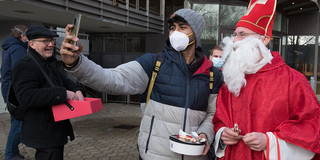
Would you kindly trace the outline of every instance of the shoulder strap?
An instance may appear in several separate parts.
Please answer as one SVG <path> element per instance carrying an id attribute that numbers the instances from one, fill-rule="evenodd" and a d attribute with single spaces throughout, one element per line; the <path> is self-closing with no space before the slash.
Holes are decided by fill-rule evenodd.
<path id="1" fill-rule="evenodd" d="M 51 87 L 55 87 L 55 86 L 52 81 L 47 74 L 43 69 L 38 62 L 33 56 L 32 54 L 29 54 L 29 56 L 36 64 L 40 70 L 43 75 L 46 79 L 50 85 Z M 73 106 L 71 106 L 67 101 L 65 102 L 64 102 L 72 112 L 74 110 Z"/>
<path id="2" fill-rule="evenodd" d="M 213 70 L 210 70 L 209 75 L 210 73 L 209 85 L 211 91 L 213 89 L 214 79 L 214 74 Z"/>
<path id="3" fill-rule="evenodd" d="M 49 78 L 47 74 L 43 69 L 38 62 L 33 56 L 34 55 L 29 54 L 29 56 L 36 64 L 40 70 L 42 74 L 46 79 L 52 88 L 53 86 L 54 88 L 54 85 L 51 79 Z"/>
<path id="4" fill-rule="evenodd" d="M 19 105 L 19 103 L 16 98 L 13 88 L 12 83 L 10 83 L 9 88 L 7 95 L 6 103 L 7 101 L 7 103 L 11 103 L 17 106 Z"/>
<path id="5" fill-rule="evenodd" d="M 153 71 L 152 76 L 150 81 L 147 95 L 146 102 L 146 107 L 148 103 L 148 102 L 150 99 L 151 94 L 154 84 L 155 80 L 160 69 L 161 64 L 163 61 L 165 56 L 164 53 L 160 53 L 156 55 L 155 69 L 154 67 Z"/>

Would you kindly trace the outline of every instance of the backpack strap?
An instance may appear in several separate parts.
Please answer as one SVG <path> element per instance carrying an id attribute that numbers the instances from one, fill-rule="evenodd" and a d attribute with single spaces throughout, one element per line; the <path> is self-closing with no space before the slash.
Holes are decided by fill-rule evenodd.
<path id="1" fill-rule="evenodd" d="M 213 89 L 214 79 L 214 74 L 213 70 L 210 70 L 209 75 L 210 73 L 209 85 L 211 91 Z"/>
<path id="2" fill-rule="evenodd" d="M 146 107 L 148 103 L 148 102 L 150 99 L 151 94 L 155 81 L 155 80 L 160 69 L 160 67 L 164 59 L 165 55 L 164 53 L 160 53 L 156 55 L 156 57 L 155 68 L 153 70 L 151 79 L 149 84 L 147 96 L 146 101 Z"/>

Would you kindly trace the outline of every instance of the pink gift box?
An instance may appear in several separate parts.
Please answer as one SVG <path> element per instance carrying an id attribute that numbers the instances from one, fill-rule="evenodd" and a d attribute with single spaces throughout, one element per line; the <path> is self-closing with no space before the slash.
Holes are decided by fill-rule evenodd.
<path id="1" fill-rule="evenodd" d="M 77 117 L 94 113 L 100 110 L 102 110 L 102 103 L 100 98 L 84 98 L 84 101 L 72 100 L 68 100 L 69 104 L 75 109 L 72 110 L 65 104 L 64 103 L 52 106 L 53 115 L 56 122 L 59 121 L 63 120 Z"/>

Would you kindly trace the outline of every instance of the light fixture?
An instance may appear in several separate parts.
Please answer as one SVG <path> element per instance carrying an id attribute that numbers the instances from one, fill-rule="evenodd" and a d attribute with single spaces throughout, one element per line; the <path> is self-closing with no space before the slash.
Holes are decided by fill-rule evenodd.
<path id="1" fill-rule="evenodd" d="M 300 9 L 301 10 L 303 10 L 302 6 Z"/>
<path id="2" fill-rule="evenodd" d="M 291 4 L 294 5 L 295 3 L 293 0 Z"/>

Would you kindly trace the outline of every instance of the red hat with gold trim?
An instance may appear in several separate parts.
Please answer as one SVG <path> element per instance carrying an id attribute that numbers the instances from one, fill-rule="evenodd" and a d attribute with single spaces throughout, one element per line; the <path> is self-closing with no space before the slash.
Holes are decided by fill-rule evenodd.
<path id="1" fill-rule="evenodd" d="M 244 27 L 264 36 L 268 36 L 271 37 L 272 35 L 272 31 L 275 13 L 276 12 L 276 8 L 277 0 L 251 0 L 249 4 L 248 8 L 246 12 L 237 24 L 235 28 L 240 27 Z"/>

